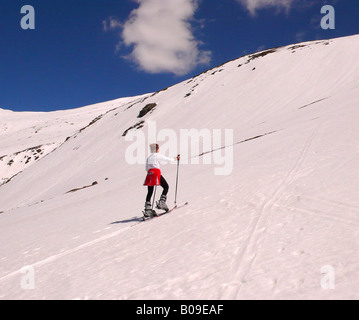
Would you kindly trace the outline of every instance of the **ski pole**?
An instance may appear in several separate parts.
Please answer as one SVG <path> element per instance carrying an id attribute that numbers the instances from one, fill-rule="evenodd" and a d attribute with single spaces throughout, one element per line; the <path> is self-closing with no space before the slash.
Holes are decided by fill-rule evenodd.
<path id="1" fill-rule="evenodd" d="M 177 159 L 177 167 L 176 182 L 175 197 L 175 206 L 177 203 L 177 197 L 178 183 L 178 179 L 179 163 L 179 159 Z M 178 153 L 178 157 L 180 156 Z"/>

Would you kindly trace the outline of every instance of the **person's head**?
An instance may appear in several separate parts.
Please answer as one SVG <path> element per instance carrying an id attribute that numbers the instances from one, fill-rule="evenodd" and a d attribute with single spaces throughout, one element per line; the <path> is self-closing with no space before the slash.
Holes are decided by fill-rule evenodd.
<path id="1" fill-rule="evenodd" d="M 151 153 L 157 153 L 159 150 L 159 145 L 154 143 L 150 145 L 150 149 Z"/>

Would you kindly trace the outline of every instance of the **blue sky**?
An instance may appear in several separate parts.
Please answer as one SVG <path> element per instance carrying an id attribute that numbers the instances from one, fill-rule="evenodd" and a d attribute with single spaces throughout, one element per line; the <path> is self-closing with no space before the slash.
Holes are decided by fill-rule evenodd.
<path id="1" fill-rule="evenodd" d="M 118 98 L 158 91 L 232 59 L 260 50 L 304 41 L 340 37 L 359 33 L 359 2 L 355 0 L 332 0 L 324 1 L 300 0 L 120 0 L 30 0 L 26 2 L 15 0 L 0 0 L 0 108 L 18 111 L 48 111 L 73 108 Z M 332 5 L 335 10 L 335 30 L 324 30 L 319 26 L 323 16 L 320 9 L 327 4 Z M 19 12 L 26 3 L 35 9 L 35 30 L 23 30 L 19 24 L 24 15 Z"/>

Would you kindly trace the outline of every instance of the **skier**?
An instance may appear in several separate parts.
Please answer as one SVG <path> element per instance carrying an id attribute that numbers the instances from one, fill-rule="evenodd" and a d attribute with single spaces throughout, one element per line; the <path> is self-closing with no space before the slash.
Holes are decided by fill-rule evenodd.
<path id="1" fill-rule="evenodd" d="M 159 154 L 159 144 L 150 144 L 150 150 L 151 153 L 148 157 L 146 161 L 146 167 L 147 175 L 145 180 L 144 185 L 148 187 L 148 192 L 146 198 L 144 214 L 145 217 L 149 217 L 156 216 L 156 212 L 152 209 L 151 202 L 151 198 L 154 190 L 154 186 L 160 185 L 163 189 L 163 191 L 159 201 L 156 202 L 156 208 L 164 210 L 167 212 L 169 209 L 166 203 L 169 186 L 165 178 L 161 175 L 160 164 L 163 164 L 175 161 L 180 159 L 180 155 L 174 158 L 170 158 Z"/>

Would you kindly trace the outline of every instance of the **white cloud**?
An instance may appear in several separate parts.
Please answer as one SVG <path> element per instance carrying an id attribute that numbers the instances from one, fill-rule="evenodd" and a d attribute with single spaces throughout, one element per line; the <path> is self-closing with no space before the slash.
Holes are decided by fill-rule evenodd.
<path id="1" fill-rule="evenodd" d="M 136 0 L 139 4 L 138 8 L 132 11 L 127 21 L 122 25 L 115 19 L 109 19 L 104 25 L 104 29 L 110 29 L 121 28 L 121 37 L 124 45 L 131 47 L 132 51 L 128 57 L 133 61 L 143 70 L 150 73 L 170 72 L 179 75 L 185 74 L 192 70 L 197 65 L 210 63 L 210 52 L 200 50 L 201 43 L 194 37 L 190 23 L 194 16 L 197 6 L 197 0 Z"/>
<path id="2" fill-rule="evenodd" d="M 104 31 L 107 31 L 116 29 L 121 27 L 122 25 L 119 20 L 115 17 L 111 17 L 104 21 L 103 22 L 103 27 Z"/>
<path id="3" fill-rule="evenodd" d="M 272 8 L 289 10 L 292 4 L 295 0 L 236 0 L 240 3 L 246 7 L 249 12 L 253 15 L 255 15 L 256 11 L 261 9 L 268 8 L 272 7 Z"/>

